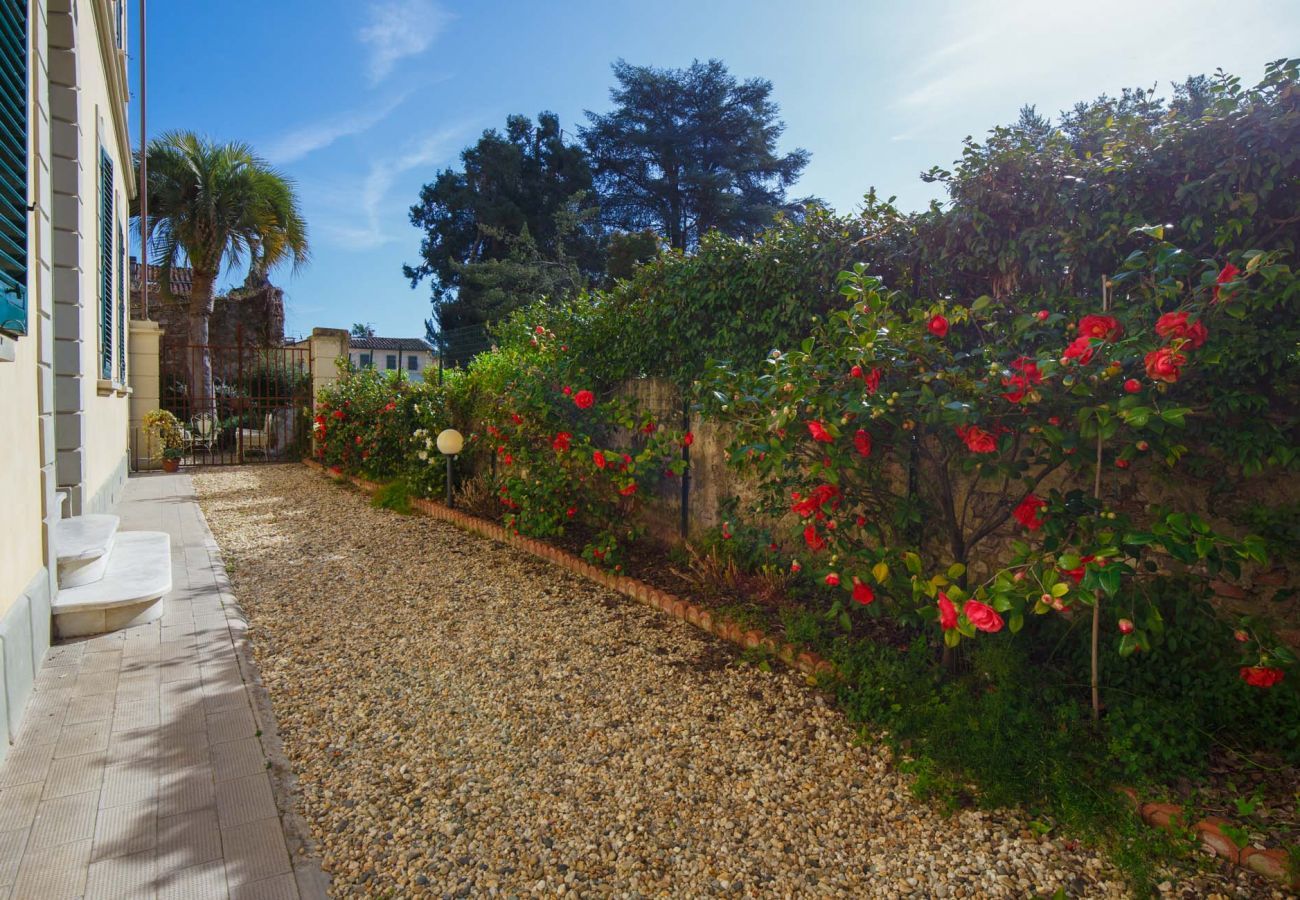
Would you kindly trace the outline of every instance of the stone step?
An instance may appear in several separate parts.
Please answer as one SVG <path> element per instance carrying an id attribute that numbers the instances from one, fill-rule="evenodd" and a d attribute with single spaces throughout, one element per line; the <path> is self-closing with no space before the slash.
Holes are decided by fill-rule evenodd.
<path id="1" fill-rule="evenodd" d="M 116 534 L 106 568 L 100 580 L 77 586 L 60 589 L 52 605 L 55 629 L 59 637 L 64 638 L 108 632 L 151 621 L 162 614 L 162 597 L 172 589 L 172 570 L 169 535 L 162 532 L 129 531 Z"/>
<path id="2" fill-rule="evenodd" d="M 114 515 L 86 515 L 57 520 L 54 527 L 52 537 L 58 564 L 58 579 L 60 587 L 73 587 L 99 580 L 103 575 L 120 521 L 119 517 Z"/>

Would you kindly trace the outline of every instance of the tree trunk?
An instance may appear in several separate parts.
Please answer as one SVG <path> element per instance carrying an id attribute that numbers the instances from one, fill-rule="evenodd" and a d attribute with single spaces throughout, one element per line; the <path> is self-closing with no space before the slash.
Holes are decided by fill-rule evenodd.
<path id="1" fill-rule="evenodd" d="M 207 414 L 216 418 L 216 408 L 211 355 L 209 344 L 209 320 L 214 308 L 214 291 L 215 274 L 194 269 L 193 273 L 190 300 L 189 339 L 191 346 L 189 356 L 189 379 L 191 415 Z"/>

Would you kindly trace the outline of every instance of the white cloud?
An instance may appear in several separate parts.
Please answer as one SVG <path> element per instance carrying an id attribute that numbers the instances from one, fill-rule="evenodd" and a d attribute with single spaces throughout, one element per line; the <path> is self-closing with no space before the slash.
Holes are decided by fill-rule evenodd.
<path id="1" fill-rule="evenodd" d="M 282 164 L 298 160 L 318 150 L 326 148 L 340 139 L 364 133 L 386 118 L 410 96 L 408 90 L 375 108 L 364 111 L 353 111 L 294 129 L 271 141 L 264 150 L 265 157 L 273 163 Z"/>
<path id="2" fill-rule="evenodd" d="M 325 200 L 332 213 L 321 220 L 322 231 L 336 244 L 348 250 L 370 250 L 400 239 L 391 226 L 399 222 L 405 223 L 405 215 L 388 204 L 389 194 L 400 177 L 413 170 L 449 159 L 466 130 L 460 126 L 453 126 L 425 135 L 399 154 L 374 160 L 360 181 L 358 189 L 326 192 Z"/>
<path id="3" fill-rule="evenodd" d="M 368 22 L 360 31 L 359 40 L 369 48 L 369 77 L 372 85 L 377 84 L 390 74 L 400 60 L 423 53 L 444 29 L 452 17 L 432 0 L 377 0 L 369 6 Z"/>
<path id="4" fill-rule="evenodd" d="M 1088 4 L 1046 3 L 1041 0 L 970 0 L 952 6 L 932 23 L 933 48 L 917 53 L 902 71 L 893 107 L 908 116 L 910 127 L 942 128 L 949 119 L 965 120 L 973 110 L 985 115 L 991 105 L 1038 103 L 1040 112 L 1053 117 L 1063 105 L 1128 86 L 1157 86 L 1161 94 L 1169 94 L 1169 82 L 1221 66 L 1248 79 L 1260 74 L 1263 61 L 1277 54 L 1264 49 L 1249 31 L 1205 28 L 1214 18 L 1214 0 L 1181 0 L 1175 10 L 1170 3 L 1134 3 L 1130 0 L 1093 0 Z"/>

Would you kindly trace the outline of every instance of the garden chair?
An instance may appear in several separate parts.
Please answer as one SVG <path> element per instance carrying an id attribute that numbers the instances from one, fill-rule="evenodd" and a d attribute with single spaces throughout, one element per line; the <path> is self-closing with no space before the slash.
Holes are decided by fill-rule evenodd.
<path id="1" fill-rule="evenodd" d="M 262 429 L 240 428 L 238 438 L 242 461 L 242 454 L 251 450 L 260 452 L 265 456 L 273 448 L 274 434 L 274 421 L 273 414 L 268 413 L 265 417 Z"/>
<path id="2" fill-rule="evenodd" d="M 192 451 L 199 449 L 210 452 L 215 444 L 218 437 L 218 432 L 214 417 L 208 413 L 201 413 L 191 418 L 190 427 L 185 433 L 188 448 Z"/>

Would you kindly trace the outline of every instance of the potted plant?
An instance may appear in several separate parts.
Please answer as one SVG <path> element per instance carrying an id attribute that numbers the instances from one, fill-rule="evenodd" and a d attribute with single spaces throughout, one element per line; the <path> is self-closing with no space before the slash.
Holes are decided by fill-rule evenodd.
<path id="1" fill-rule="evenodd" d="M 169 411 L 157 409 L 145 414 L 142 424 L 145 429 L 155 436 L 162 448 L 163 468 L 164 472 L 177 472 L 180 460 L 184 454 L 184 433 L 177 418 Z"/>

